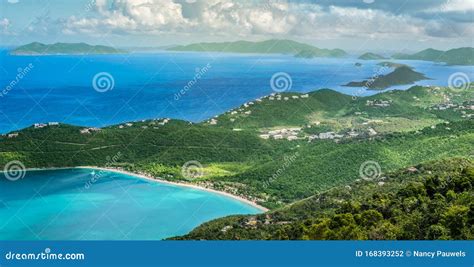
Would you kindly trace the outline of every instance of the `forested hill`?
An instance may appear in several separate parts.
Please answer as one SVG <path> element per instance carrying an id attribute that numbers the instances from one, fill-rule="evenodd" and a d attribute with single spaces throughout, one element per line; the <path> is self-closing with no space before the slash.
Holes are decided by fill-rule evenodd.
<path id="1" fill-rule="evenodd" d="M 422 60 L 438 62 L 444 62 L 449 65 L 474 65 L 474 48 L 470 47 L 461 47 L 463 48 L 452 49 L 447 51 L 443 51 L 434 49 L 426 49 L 417 53 L 413 54 L 396 54 L 391 57 L 396 59 L 413 60 Z"/>
<path id="2" fill-rule="evenodd" d="M 358 180 L 351 184 L 335 188 L 272 212 L 256 216 L 233 216 L 216 220 L 203 224 L 187 235 L 174 239 L 191 239 L 204 240 L 215 239 L 236 240 L 251 239 L 264 240 L 268 239 L 285 240 L 310 239 L 323 240 L 362 240 L 366 239 L 381 240 L 397 239 L 402 240 L 458 240 L 463 239 L 471 241 L 474 237 L 474 161 L 456 158 L 436 161 L 414 166 L 389 173 L 375 181 Z"/>
<path id="3" fill-rule="evenodd" d="M 97 45 L 91 45 L 84 43 L 63 43 L 45 44 L 37 42 L 33 42 L 25 45 L 20 46 L 10 51 L 10 54 L 15 55 L 54 55 L 58 54 L 62 55 L 65 54 L 69 55 L 98 54 L 122 54 L 127 53 L 127 51 L 119 49 L 114 48 L 109 46 Z"/>
<path id="4" fill-rule="evenodd" d="M 313 195 L 336 186 L 348 184 L 357 178 L 360 166 L 368 161 L 377 161 L 383 173 L 433 160 L 471 155 L 474 142 L 473 101 L 472 91 L 435 87 L 414 87 L 409 90 L 388 92 L 368 97 L 354 98 L 329 90 L 322 90 L 307 94 L 289 93 L 276 94 L 242 106 L 206 122 L 195 124 L 179 120 L 161 119 L 124 123 L 99 129 L 59 124 L 40 124 L 0 137 L 0 164 L 4 165 L 13 160 L 19 160 L 28 168 L 81 166 L 88 165 L 118 167 L 167 180 L 184 180 L 181 167 L 188 161 L 198 161 L 202 166 L 202 176 L 191 182 L 249 198 L 269 208 L 277 208 Z M 109 161 L 117 155 L 117 160 Z"/>
<path id="5" fill-rule="evenodd" d="M 241 53 L 279 54 L 288 54 L 295 55 L 299 57 L 341 57 L 346 55 L 345 51 L 338 49 L 322 49 L 306 44 L 290 40 L 271 39 L 269 40 L 258 42 L 244 41 L 209 43 L 199 43 L 177 46 L 169 48 L 167 50 L 176 51 L 214 52 Z"/>

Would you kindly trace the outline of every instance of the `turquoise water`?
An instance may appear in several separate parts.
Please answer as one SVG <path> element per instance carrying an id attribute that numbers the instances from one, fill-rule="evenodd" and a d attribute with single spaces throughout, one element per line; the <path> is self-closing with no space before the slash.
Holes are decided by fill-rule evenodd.
<path id="1" fill-rule="evenodd" d="M 67 170 L 29 171 L 24 178 L 13 182 L 1 177 L 0 182 L 0 240 L 156 240 L 187 233 L 197 226 L 209 220 L 234 214 L 255 214 L 261 211 L 247 204 L 221 195 L 200 190 L 147 181 L 133 176 L 89 169 L 65 169 Z M 98 178 L 96 182 L 90 182 L 93 177 Z"/>
<path id="2" fill-rule="evenodd" d="M 360 88 L 353 88 L 341 86 L 352 81 L 359 81 L 372 77 L 381 71 L 377 61 L 361 61 L 352 57 L 335 59 L 329 58 L 302 59 L 287 55 L 260 55 L 209 53 L 177 53 L 171 52 L 149 53 L 133 53 L 125 55 L 53 56 L 10 56 L 7 50 L 0 48 L 0 90 L 7 88 L 10 83 L 15 80 L 19 72 L 32 64 L 30 71 L 4 94 L 0 94 L 0 134 L 27 127 L 35 123 L 55 121 L 84 126 L 93 126 L 100 127 L 124 122 L 167 117 L 198 122 L 237 107 L 244 103 L 273 92 L 270 83 L 271 77 L 277 72 L 286 72 L 292 78 L 292 87 L 288 90 L 296 92 L 306 92 L 324 88 L 330 88 L 351 95 L 358 96 L 377 93 Z M 393 61 L 408 64 L 432 79 L 416 83 L 423 85 L 429 84 L 447 86 L 450 75 L 456 72 L 464 72 L 473 82 L 474 74 L 472 66 L 447 66 L 437 63 L 421 61 Z M 114 79 L 114 88 L 102 93 L 95 91 L 92 84 L 94 76 L 102 72 L 108 72 Z M 209 65 L 209 69 L 179 98 L 175 96 L 194 79 L 197 71 Z M 410 86 L 397 86 L 396 89 L 405 89 Z M 356 62 L 362 63 L 362 67 L 355 67 Z"/>

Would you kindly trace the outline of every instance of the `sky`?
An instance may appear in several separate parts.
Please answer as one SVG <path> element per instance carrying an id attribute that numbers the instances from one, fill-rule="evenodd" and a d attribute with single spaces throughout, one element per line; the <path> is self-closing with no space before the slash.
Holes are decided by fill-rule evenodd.
<path id="1" fill-rule="evenodd" d="M 431 47 L 444 50 L 457 47 L 474 46 L 474 0 L 315 0 L 311 1 L 261 0 L 236 1 L 231 0 L 54 0 L 0 0 L 0 46 L 16 46 L 35 41 L 46 43 L 65 42 L 83 42 L 121 47 L 154 47 L 199 42 L 247 40 L 256 41 L 271 39 L 290 39 L 307 43 L 323 48 L 338 48 L 354 51 L 370 50 L 375 51 L 414 51 Z"/>

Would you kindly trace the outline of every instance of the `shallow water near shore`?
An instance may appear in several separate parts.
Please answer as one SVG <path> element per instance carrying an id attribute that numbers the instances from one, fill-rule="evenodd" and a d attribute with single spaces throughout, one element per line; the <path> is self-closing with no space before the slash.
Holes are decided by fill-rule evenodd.
<path id="1" fill-rule="evenodd" d="M 57 170 L 28 171 L 23 179 L 11 182 L 1 175 L 0 184 L 0 240 L 158 240 L 187 233 L 202 223 L 217 218 L 235 214 L 255 214 L 262 211 L 250 205 L 234 199 L 211 192 L 150 181 L 124 174 L 92 169 L 65 169 Z"/>

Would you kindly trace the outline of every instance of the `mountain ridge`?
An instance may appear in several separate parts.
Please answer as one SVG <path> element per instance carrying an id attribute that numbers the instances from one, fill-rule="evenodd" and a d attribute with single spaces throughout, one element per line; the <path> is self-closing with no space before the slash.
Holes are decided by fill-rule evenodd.
<path id="1" fill-rule="evenodd" d="M 275 54 L 286 54 L 295 55 L 299 57 L 301 53 L 305 53 L 309 57 L 341 57 L 346 55 L 346 52 L 340 49 L 321 49 L 308 44 L 285 39 L 271 39 L 269 40 L 254 42 L 241 40 L 233 42 L 217 42 L 197 43 L 186 45 L 181 45 L 166 49 L 169 51 L 182 51 L 205 52 L 216 52 L 239 53 L 252 53 Z"/>
<path id="2" fill-rule="evenodd" d="M 462 47 L 460 48 L 451 49 L 446 51 L 438 50 L 431 48 L 426 49 L 421 51 L 414 54 L 407 54 L 401 53 L 392 55 L 392 58 L 396 59 L 411 60 L 421 60 L 437 62 L 443 62 L 449 65 L 474 65 L 474 48 L 470 47 Z"/>
<path id="3" fill-rule="evenodd" d="M 122 54 L 127 53 L 127 51 L 119 49 L 114 48 L 109 46 L 99 45 L 90 45 L 86 43 L 62 43 L 46 44 L 38 42 L 33 42 L 28 44 L 17 47 L 11 50 L 10 53 L 12 55 L 76 55 L 99 54 Z"/>

